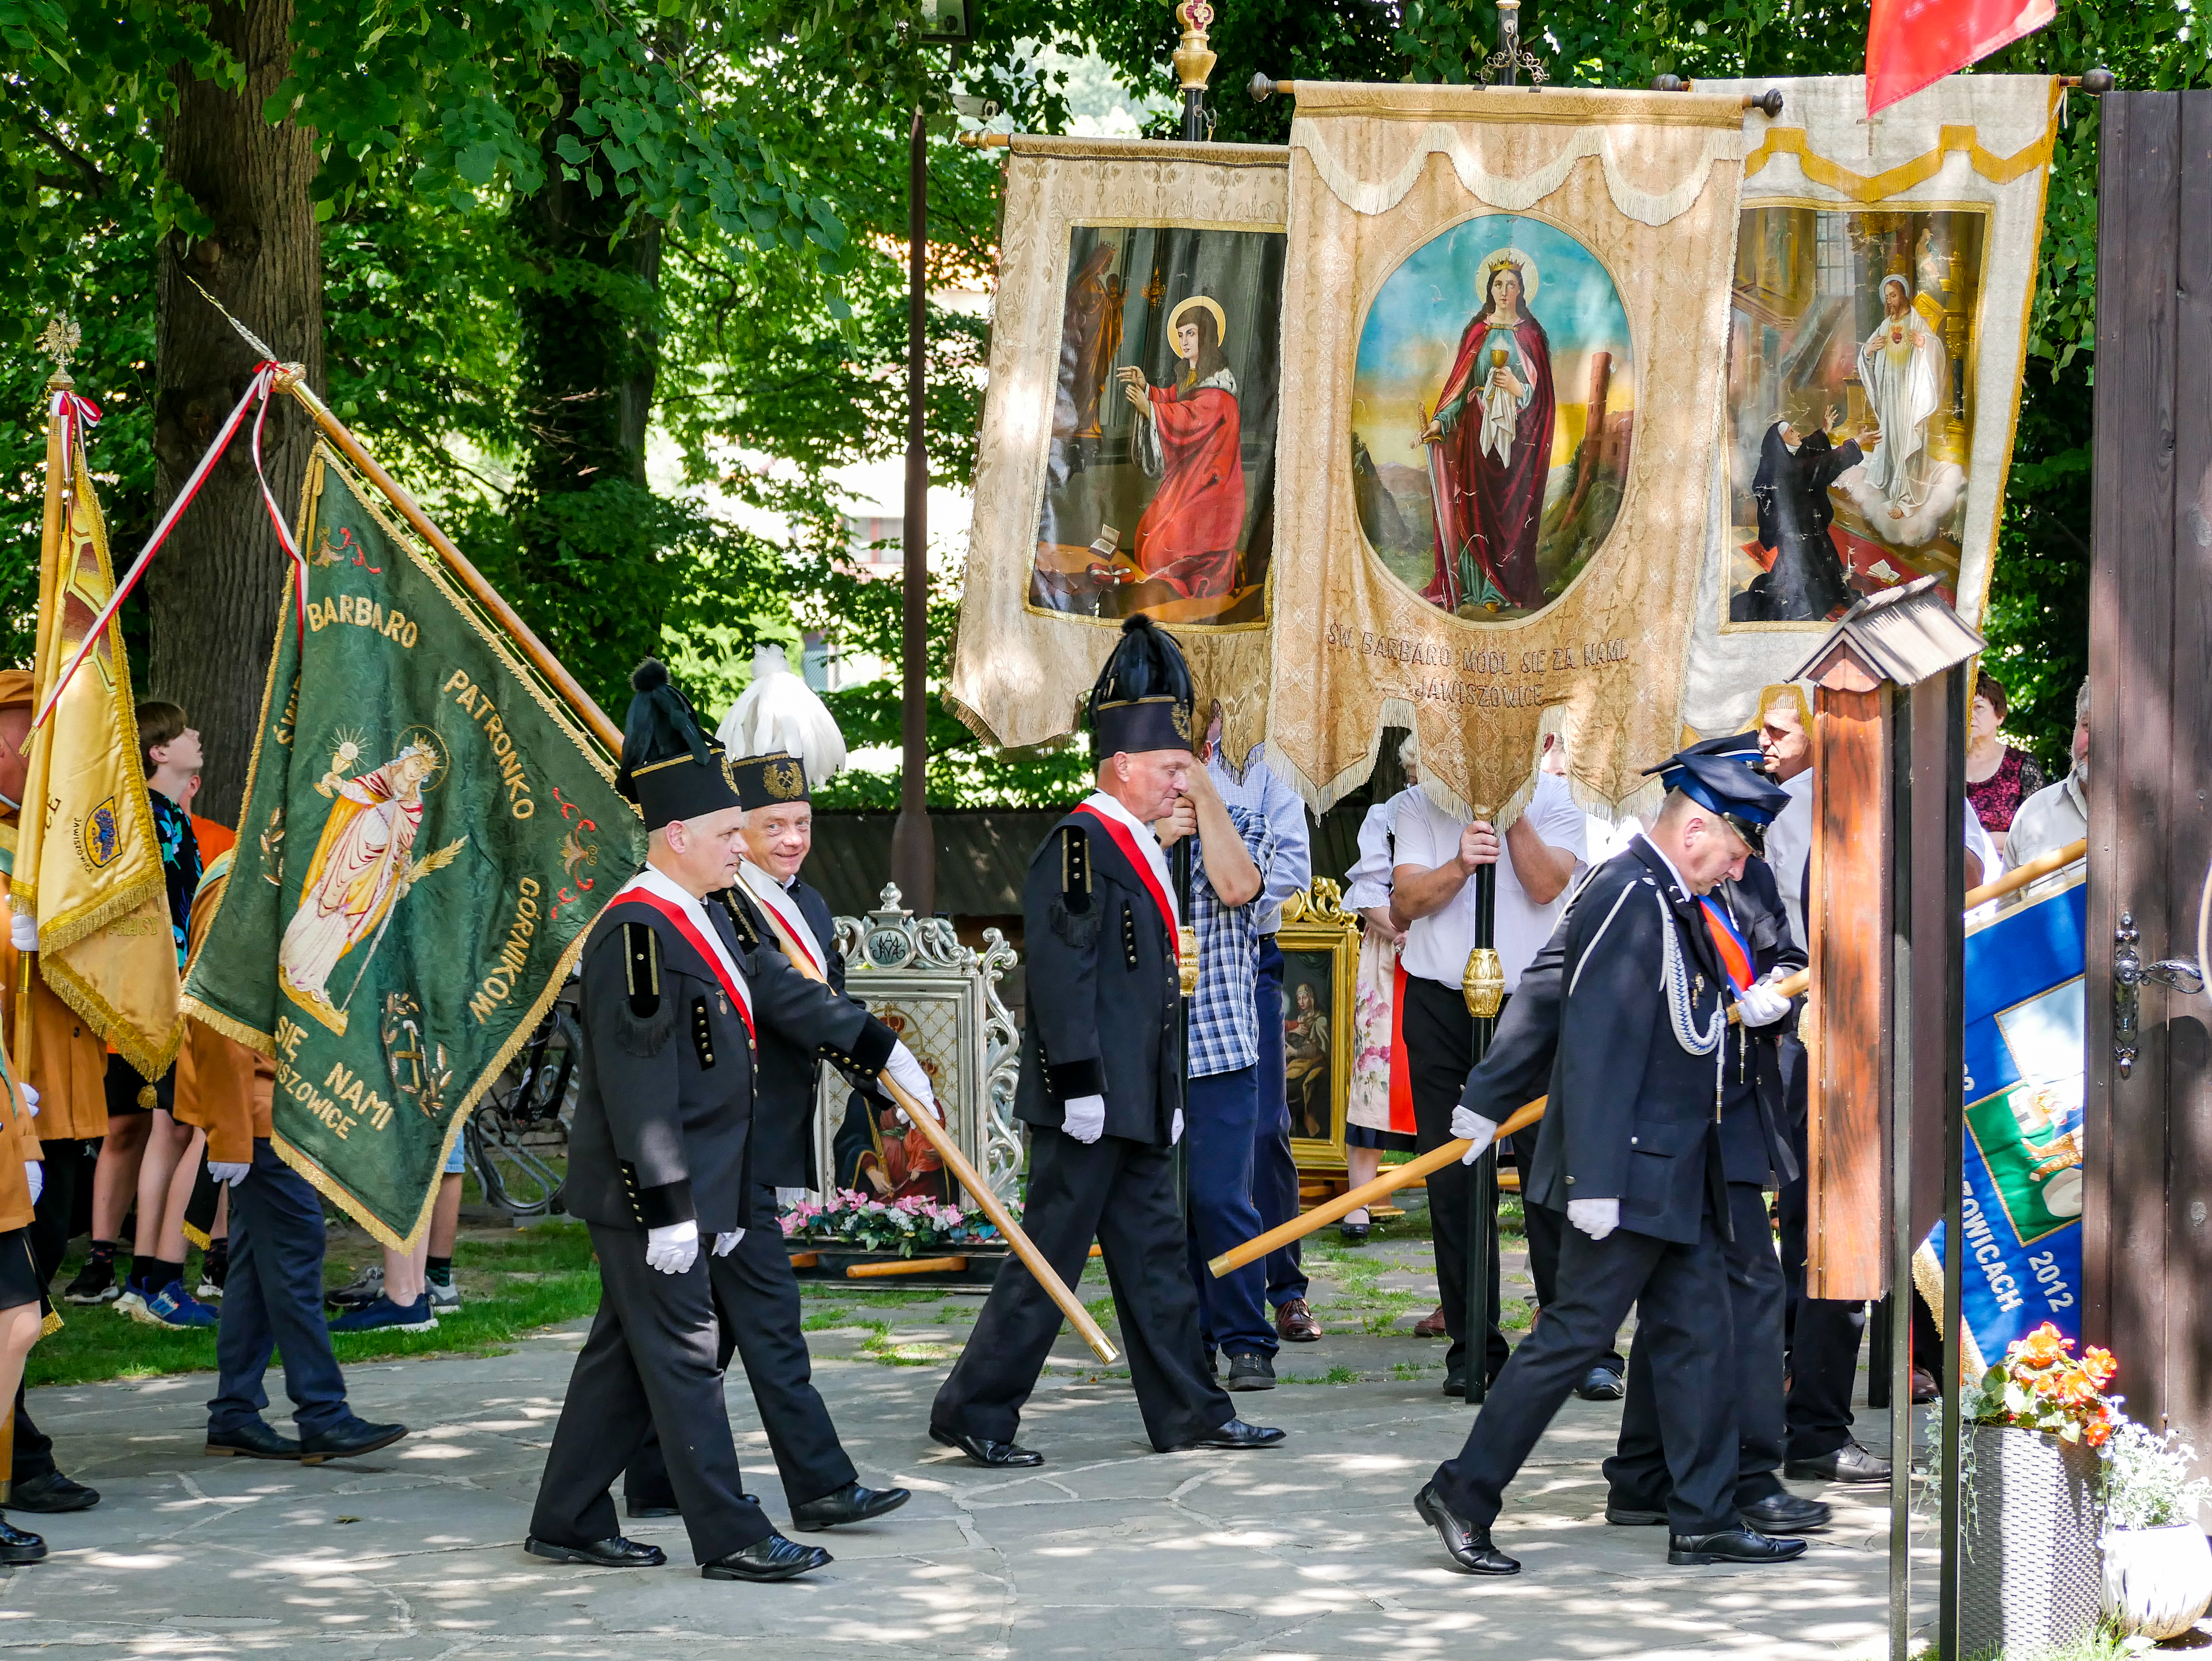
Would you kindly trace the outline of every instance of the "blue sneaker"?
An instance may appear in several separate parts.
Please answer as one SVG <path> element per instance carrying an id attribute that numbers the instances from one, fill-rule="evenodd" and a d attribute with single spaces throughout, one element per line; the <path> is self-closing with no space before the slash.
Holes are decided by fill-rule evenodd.
<path id="1" fill-rule="evenodd" d="M 380 1331 L 406 1332 L 425 1332 L 435 1329 L 438 1323 L 427 1292 L 409 1306 L 396 1305 L 388 1297 L 380 1296 L 371 1304 L 349 1312 L 331 1323 L 329 1329 L 333 1334 Z"/>
<path id="2" fill-rule="evenodd" d="M 160 1293 L 128 1311 L 133 1319 L 143 1323 L 179 1330 L 198 1328 L 207 1329 L 219 1326 L 220 1314 L 185 1291 L 180 1281 L 169 1282 Z"/>

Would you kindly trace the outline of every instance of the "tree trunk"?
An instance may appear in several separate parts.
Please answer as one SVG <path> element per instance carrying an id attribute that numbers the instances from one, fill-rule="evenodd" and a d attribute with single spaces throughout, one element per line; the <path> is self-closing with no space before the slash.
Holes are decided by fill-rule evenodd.
<path id="1" fill-rule="evenodd" d="M 156 504 L 166 509 L 251 380 L 257 355 L 191 283 L 195 280 L 286 362 L 303 363 L 310 386 L 325 389 L 320 246 L 309 194 L 319 165 L 314 133 L 289 121 L 272 125 L 260 113 L 288 70 L 292 0 L 244 0 L 213 5 L 209 31 L 246 65 L 246 84 L 239 93 L 179 71 L 177 108 L 166 126 L 164 161 L 169 175 L 214 226 L 204 239 L 173 231 L 157 254 Z M 196 812 L 234 824 L 240 809 L 288 564 L 264 504 L 252 461 L 250 418 L 179 524 L 144 581 L 151 607 L 152 648 L 136 691 L 179 703 L 204 737 L 207 762 Z M 288 521 L 295 515 L 314 429 L 290 399 L 272 399 L 262 447 L 270 489 Z"/>

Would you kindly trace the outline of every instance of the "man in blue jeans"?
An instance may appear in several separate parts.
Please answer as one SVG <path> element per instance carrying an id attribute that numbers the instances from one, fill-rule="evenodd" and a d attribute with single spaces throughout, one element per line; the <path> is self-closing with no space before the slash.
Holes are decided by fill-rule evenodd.
<path id="1" fill-rule="evenodd" d="M 1198 1291 L 1202 1335 L 1208 1359 L 1227 1353 L 1230 1390 L 1272 1389 L 1277 1338 L 1267 1317 L 1265 1266 L 1256 1262 L 1217 1280 L 1206 1269 L 1207 1260 L 1261 1232 L 1261 1216 L 1254 1201 L 1255 1153 L 1261 1141 L 1260 1025 L 1255 1001 L 1259 952 L 1257 917 L 1264 877 L 1276 856 L 1273 838 L 1263 818 L 1223 804 L 1208 772 L 1194 771 L 1188 793 L 1197 821 L 1190 914 L 1199 944 L 1200 975 L 1189 1013 L 1183 1140 L 1191 1273 Z"/>
<path id="2" fill-rule="evenodd" d="M 1249 751 L 1241 774 L 1231 770 L 1221 746 L 1222 721 L 1218 712 L 1208 736 L 1207 771 L 1224 804 L 1264 820 L 1275 844 L 1255 910 L 1259 944 L 1255 996 L 1258 1043 L 1255 1081 L 1258 1097 L 1252 1172 L 1253 1197 L 1261 1228 L 1273 1228 L 1297 1216 L 1300 1208 L 1298 1176 L 1289 1144 L 1291 1132 L 1286 1095 L 1283 1000 L 1283 956 L 1276 938 L 1285 899 L 1309 891 L 1312 875 L 1309 825 L 1304 801 L 1268 764 L 1263 745 Z M 1270 1253 L 1265 1262 L 1266 1299 L 1275 1309 L 1275 1333 L 1284 1342 L 1313 1342 L 1322 1334 L 1306 1302 L 1308 1287 L 1297 1242 Z"/>

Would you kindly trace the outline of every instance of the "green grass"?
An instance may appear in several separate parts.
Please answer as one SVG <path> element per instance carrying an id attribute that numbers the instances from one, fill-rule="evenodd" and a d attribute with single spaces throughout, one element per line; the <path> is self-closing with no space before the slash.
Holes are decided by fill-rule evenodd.
<path id="1" fill-rule="evenodd" d="M 588 1316 L 599 1304 L 599 1280 L 586 1226 L 568 1221 L 459 1242 L 455 1267 L 465 1305 L 459 1312 L 442 1316 L 434 1332 L 337 1336 L 332 1342 L 340 1364 L 407 1355 L 496 1354 L 532 1329 Z M 148 1378 L 215 1368 L 215 1329 L 173 1331 L 149 1327 L 116 1314 L 111 1307 L 79 1307 L 59 1305 L 65 1325 L 31 1351 L 25 1381 L 33 1387 Z M 325 1270 L 325 1286 L 344 1285 L 364 1261 L 378 1261 L 367 1242 L 337 1234 Z M 80 1265 L 76 1260 L 65 1262 L 55 1285 L 64 1285 Z"/>
<path id="2" fill-rule="evenodd" d="M 1116 1319 L 1115 1302 L 1110 1295 L 1087 1300 L 1084 1306 L 1095 1322 L 1102 1328 L 1110 1325 Z"/>
<path id="3" fill-rule="evenodd" d="M 803 1281 L 799 1283 L 802 1298 L 822 1299 L 851 1300 L 856 1299 L 869 1307 L 907 1307 L 942 1303 L 949 1294 L 942 1291 L 866 1287 L 857 1281 L 810 1282 Z"/>
<path id="4" fill-rule="evenodd" d="M 844 1327 L 850 1319 L 851 1312 L 848 1309 L 839 1307 L 818 1311 L 805 1315 L 801 1323 L 802 1331 L 820 1331 Z"/>
<path id="5" fill-rule="evenodd" d="M 1279 1382 L 1285 1384 L 1304 1385 L 1341 1384 L 1359 1382 L 1362 1376 L 1357 1369 L 1346 1366 L 1332 1366 L 1327 1374 L 1317 1376 L 1290 1374 L 1286 1373 L 1281 1376 Z"/>

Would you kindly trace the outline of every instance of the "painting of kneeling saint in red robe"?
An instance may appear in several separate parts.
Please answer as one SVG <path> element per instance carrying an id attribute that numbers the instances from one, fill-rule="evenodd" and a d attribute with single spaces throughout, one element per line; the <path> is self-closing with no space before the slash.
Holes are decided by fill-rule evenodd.
<path id="1" fill-rule="evenodd" d="M 1137 525 L 1133 555 L 1139 569 L 1189 598 L 1225 595 L 1234 585 L 1246 507 L 1237 380 L 1221 349 L 1224 326 L 1220 305 L 1200 295 L 1186 300 L 1170 322 L 1170 336 L 1182 367 L 1172 385 L 1152 386 L 1138 367 L 1120 369 L 1127 399 L 1141 417 L 1135 431 L 1137 461 L 1145 476 L 1161 482 Z"/>

